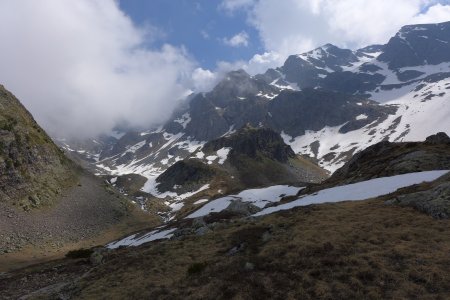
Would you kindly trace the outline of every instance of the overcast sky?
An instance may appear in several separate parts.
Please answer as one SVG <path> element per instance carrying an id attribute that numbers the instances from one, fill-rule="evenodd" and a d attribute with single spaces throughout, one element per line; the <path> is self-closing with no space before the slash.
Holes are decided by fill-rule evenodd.
<path id="1" fill-rule="evenodd" d="M 165 121 L 189 90 L 202 91 L 210 89 L 223 73 L 232 69 L 243 68 L 252 74 L 263 72 L 268 68 L 281 65 L 288 55 L 307 51 L 329 42 L 342 47 L 356 48 L 377 43 L 385 43 L 402 26 L 408 24 L 450 21 L 450 1 L 416 0 L 227 0 L 220 1 L 168 0 L 138 1 L 88 0 L 0 0 L 0 82 L 19 97 L 41 125 L 53 135 L 87 137 L 110 131 L 116 124 L 127 123 L 133 126 L 148 127 Z"/>

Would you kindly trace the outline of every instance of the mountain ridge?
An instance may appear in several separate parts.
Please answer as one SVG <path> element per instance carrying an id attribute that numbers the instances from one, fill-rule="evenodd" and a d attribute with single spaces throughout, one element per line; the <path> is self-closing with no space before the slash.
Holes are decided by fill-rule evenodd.
<path id="1" fill-rule="evenodd" d="M 133 173 L 145 176 L 150 182 L 175 163 L 200 150 L 208 141 L 229 135 L 248 123 L 255 127 L 268 127 L 278 132 L 296 154 L 308 156 L 326 170 L 333 172 L 343 165 L 356 153 L 379 141 L 419 141 L 438 131 L 449 133 L 450 59 L 447 55 L 447 38 L 441 39 L 442 35 L 450 36 L 450 22 L 428 25 L 413 25 L 404 27 L 384 45 L 374 45 L 355 50 L 344 49 L 328 44 L 305 53 L 289 56 L 282 66 L 251 77 L 243 70 L 229 72 L 210 92 L 192 95 L 186 107 L 181 109 L 162 127 L 145 131 L 126 133 L 120 140 L 105 145 L 105 150 L 83 153 L 87 149 L 71 147 L 70 143 L 61 145 L 76 155 L 91 157 L 91 164 L 99 174 L 119 175 Z M 403 53 L 404 45 L 415 48 L 414 53 Z M 123 145 L 112 152 L 108 150 L 113 145 Z M 428 55 L 434 59 L 424 59 Z M 439 52 L 428 51 L 432 48 Z"/>

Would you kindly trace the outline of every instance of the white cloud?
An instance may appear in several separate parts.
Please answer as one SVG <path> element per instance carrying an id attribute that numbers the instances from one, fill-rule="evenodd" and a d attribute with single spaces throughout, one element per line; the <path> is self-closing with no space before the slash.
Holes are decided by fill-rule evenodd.
<path id="1" fill-rule="evenodd" d="M 222 9 L 223 9 L 228 12 L 231 13 L 239 9 L 247 8 L 253 5 L 255 1 L 256 0 L 224 0 L 220 3 L 219 8 Z"/>
<path id="2" fill-rule="evenodd" d="M 336 42 L 342 45 L 355 46 L 362 46 L 375 43 L 386 43 L 390 37 L 394 35 L 402 26 L 410 24 L 427 23 L 435 23 L 450 20 L 450 5 L 444 6 L 431 0 L 398 0 L 394 1 L 384 0 L 373 1 L 365 0 L 361 1 L 351 0 L 334 1 L 328 0 L 325 1 L 321 15 L 327 18 L 329 28 L 336 38 Z M 422 12 L 427 5 L 432 5 L 427 11 Z"/>
<path id="3" fill-rule="evenodd" d="M 252 75 L 260 74 L 265 72 L 268 68 L 274 68 L 280 66 L 284 63 L 285 57 L 276 52 L 266 52 L 262 54 L 257 54 L 252 57 L 247 64 L 241 67 Z"/>
<path id="4" fill-rule="evenodd" d="M 195 91 L 207 91 L 211 90 L 218 81 L 219 79 L 219 74 L 216 72 L 211 72 L 210 70 L 206 70 L 202 68 L 196 68 L 193 72 L 192 77 L 192 81 L 193 81 L 192 85 Z"/>
<path id="5" fill-rule="evenodd" d="M 239 9 L 247 11 L 250 24 L 257 29 L 264 48 L 262 54 L 257 54 L 249 61 L 219 62 L 214 72 L 198 68 L 185 49 L 166 45 L 158 49 L 149 49 L 143 45 L 164 36 L 164 32 L 147 24 L 144 28 L 137 28 L 119 8 L 116 0 L 93 1 L 89 0 L 66 1 L 52 0 L 22 0 L 18 1 L 0 1 L 0 82 L 17 95 L 45 128 L 54 134 L 92 135 L 108 131 L 117 124 L 125 122 L 133 126 L 147 126 L 165 121 L 170 115 L 188 89 L 202 91 L 209 90 L 227 71 L 242 68 L 251 74 L 263 73 L 267 68 L 281 66 L 288 55 L 307 51 L 329 42 L 345 47 L 356 47 L 374 43 L 385 43 L 402 25 L 418 23 L 432 23 L 450 20 L 450 5 L 433 0 L 272 0 L 223 0 L 219 7 L 230 14 Z M 249 46 L 249 35 L 244 31 L 223 41 L 234 47 Z M 199 33 L 208 38 L 207 31 Z"/>
<path id="6" fill-rule="evenodd" d="M 206 40 L 210 39 L 210 37 L 209 33 L 205 30 L 201 30 L 200 33 L 202 37 Z"/>
<path id="7" fill-rule="evenodd" d="M 251 24 L 258 30 L 266 51 L 274 51 L 284 56 L 305 51 L 329 42 L 345 47 L 357 47 L 377 43 L 386 43 L 403 25 L 419 23 L 435 23 L 450 20 L 450 5 L 443 5 L 434 0 L 346 0 L 337 1 L 333 0 L 260 0 L 248 11 Z M 431 8 L 423 12 L 426 7 Z"/>
<path id="8" fill-rule="evenodd" d="M 249 42 L 248 41 L 249 37 L 247 33 L 244 31 L 241 32 L 228 39 L 226 38 L 223 39 L 223 42 L 227 45 L 233 47 L 240 47 L 242 46 L 247 47 Z"/>
<path id="9" fill-rule="evenodd" d="M 74 1 L 44 0 L 25 0 L 21 1 L 0 1 L 0 82 L 17 95 L 45 128 L 55 135 L 89 136 L 108 131 L 118 123 L 125 122 L 133 126 L 147 126 L 162 122 L 170 116 L 179 99 L 186 91 L 185 82 L 189 81 L 194 64 L 184 49 L 166 45 L 159 49 L 148 50 L 143 45 L 154 32 L 136 28 L 128 17 L 122 13 L 115 0 L 101 1 L 80 0 Z"/>
<path id="10" fill-rule="evenodd" d="M 358 48 L 372 44 L 386 43 L 403 25 L 422 23 L 436 23 L 450 20 L 450 5 L 448 1 L 425 0 L 338 0 L 259 0 L 255 1 L 249 1 L 244 5 L 238 5 L 232 1 L 227 5 L 233 10 L 242 9 L 248 13 L 249 24 L 258 30 L 260 39 L 264 47 L 264 54 L 256 54 L 249 62 L 243 63 L 239 66 L 252 74 L 263 72 L 268 67 L 280 66 L 289 55 L 308 51 L 327 43 L 332 43 L 342 47 Z"/>
<path id="11" fill-rule="evenodd" d="M 418 23 L 434 23 L 450 21 L 450 5 L 447 5 L 437 4 L 431 7 L 430 7 L 426 13 L 415 16 L 415 21 Z"/>

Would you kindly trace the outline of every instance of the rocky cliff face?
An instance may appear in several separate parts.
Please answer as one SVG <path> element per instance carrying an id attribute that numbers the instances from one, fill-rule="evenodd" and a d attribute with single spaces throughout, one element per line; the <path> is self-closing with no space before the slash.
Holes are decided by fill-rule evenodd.
<path id="1" fill-rule="evenodd" d="M 15 205 L 26 210 L 35 207 L 50 205 L 63 188 L 73 176 L 73 167 L 70 162 L 35 121 L 31 115 L 13 95 L 0 85 L 0 201 Z"/>

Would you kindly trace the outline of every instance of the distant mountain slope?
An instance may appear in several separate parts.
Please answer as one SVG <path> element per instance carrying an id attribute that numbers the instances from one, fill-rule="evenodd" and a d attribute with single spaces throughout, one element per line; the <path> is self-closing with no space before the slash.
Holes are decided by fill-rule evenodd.
<path id="1" fill-rule="evenodd" d="M 174 185 L 185 187 L 185 181 L 173 181 L 178 177 L 170 171 L 182 164 L 192 167 L 198 162 L 202 163 L 198 170 L 209 167 L 210 171 L 204 170 L 205 176 L 209 174 L 211 178 L 220 173 L 224 173 L 227 178 L 236 179 L 222 192 L 237 191 L 244 188 L 276 184 L 318 182 L 326 178 L 326 172 L 312 163 L 302 163 L 289 146 L 285 144 L 279 135 L 274 130 L 259 128 L 245 127 L 235 133 L 209 142 L 199 151 L 194 153 L 183 161 L 177 162 L 157 178 L 156 182 L 160 182 L 158 189 L 163 191 L 168 190 Z M 194 180 L 193 173 L 184 180 L 189 181 Z"/>
<path id="2" fill-rule="evenodd" d="M 173 164 L 200 150 L 207 142 L 231 134 L 248 123 L 255 127 L 271 128 L 279 133 L 296 154 L 308 155 L 323 168 L 333 172 L 346 163 L 353 155 L 369 146 L 382 141 L 398 142 L 419 141 L 439 131 L 450 134 L 450 61 L 449 52 L 450 23 L 405 26 L 384 45 L 374 45 L 356 50 L 344 49 L 328 44 L 306 53 L 291 55 L 282 66 L 252 77 L 242 70 L 231 72 L 210 92 L 191 95 L 186 104 L 175 113 L 173 118 L 160 128 L 136 132 L 124 132 L 122 137 L 104 142 L 104 147 L 77 146 L 69 141 L 60 144 L 78 155 L 87 157 L 99 173 L 117 175 L 131 173 L 143 175 L 151 182 Z"/>
<path id="3" fill-rule="evenodd" d="M 285 144 L 279 134 L 268 128 L 255 128 L 248 125 L 234 133 L 206 143 L 201 150 L 195 152 L 186 158 L 170 166 L 159 176 L 150 180 L 143 186 L 143 190 L 159 198 L 164 199 L 173 210 L 172 215 L 183 207 L 183 211 L 189 208 L 191 204 L 200 199 L 204 202 L 221 195 L 237 192 L 248 188 L 282 184 L 303 185 L 313 182 L 317 183 L 328 177 L 328 173 L 312 162 L 295 154 L 289 146 Z"/>
<path id="4" fill-rule="evenodd" d="M 61 191 L 73 181 L 75 167 L 64 155 L 62 151 L 56 146 L 28 112 L 16 98 L 0 84 L 0 201 L 19 206 L 26 210 L 35 207 L 48 206 L 52 205 L 55 198 Z"/>

